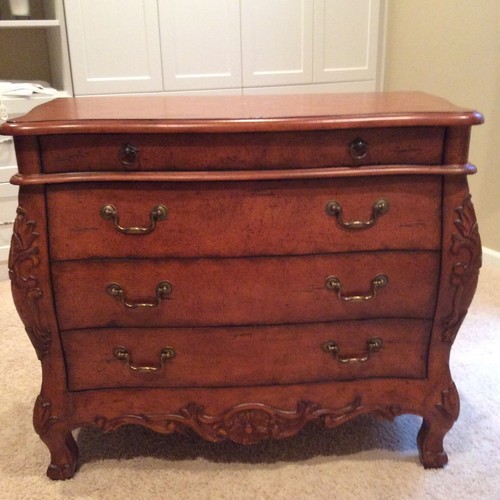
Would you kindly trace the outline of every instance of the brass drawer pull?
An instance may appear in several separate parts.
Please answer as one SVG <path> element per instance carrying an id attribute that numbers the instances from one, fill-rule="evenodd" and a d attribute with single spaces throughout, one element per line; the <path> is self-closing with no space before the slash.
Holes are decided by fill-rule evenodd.
<path id="1" fill-rule="evenodd" d="M 156 288 L 156 297 L 150 301 L 146 302 L 128 302 L 124 290 L 118 283 L 111 283 L 106 288 L 107 293 L 113 297 L 117 298 L 126 308 L 137 308 L 156 307 L 160 304 L 161 300 L 166 299 L 172 291 L 173 287 L 169 281 L 161 281 Z"/>
<path id="2" fill-rule="evenodd" d="M 375 202 L 372 208 L 373 214 L 371 219 L 367 221 L 360 221 L 344 222 L 342 218 L 342 208 L 339 202 L 335 200 L 332 200 L 328 202 L 325 208 L 327 214 L 336 218 L 339 225 L 344 228 L 351 229 L 364 229 L 372 227 L 380 216 L 386 214 L 389 209 L 389 202 L 385 199 L 381 198 Z"/>
<path id="3" fill-rule="evenodd" d="M 151 233 L 155 228 L 157 222 L 165 220 L 168 213 L 167 208 L 163 205 L 159 205 L 153 208 L 150 213 L 150 227 L 122 227 L 119 223 L 119 216 L 116 208 L 110 204 L 106 204 L 100 210 L 100 215 L 103 219 L 112 221 L 116 230 L 124 234 L 133 234 L 135 235 L 140 234 L 142 235 Z"/>
<path id="4" fill-rule="evenodd" d="M 161 350 L 160 355 L 160 366 L 142 366 L 134 365 L 131 360 L 131 356 L 126 348 L 121 346 L 119 346 L 114 348 L 113 353 L 114 357 L 121 361 L 124 361 L 129 368 L 134 371 L 145 372 L 155 372 L 161 370 L 164 366 L 166 362 L 170 359 L 174 358 L 176 354 L 175 350 L 171 347 L 166 347 Z"/>
<path id="5" fill-rule="evenodd" d="M 124 166 L 128 167 L 133 165 L 137 162 L 139 154 L 139 149 L 130 144 L 124 144 L 119 150 L 118 156 L 120 161 Z"/>
<path id="6" fill-rule="evenodd" d="M 370 294 L 366 295 L 353 295 L 347 296 L 342 294 L 342 285 L 339 278 L 335 276 L 331 276 L 327 277 L 326 282 L 326 287 L 331 290 L 337 293 L 337 295 L 341 300 L 346 301 L 358 302 L 359 301 L 366 301 L 372 299 L 376 296 L 378 289 L 385 287 L 388 283 L 388 276 L 381 274 L 371 280 L 372 290 Z"/>
<path id="7" fill-rule="evenodd" d="M 324 352 L 331 353 L 334 357 L 340 363 L 346 364 L 349 363 L 360 363 L 368 361 L 370 358 L 372 353 L 380 351 L 383 347 L 383 343 L 381 339 L 377 337 L 372 337 L 367 343 L 367 351 L 365 355 L 359 356 L 341 356 L 339 346 L 333 341 L 329 341 L 321 345 Z"/>
<path id="8" fill-rule="evenodd" d="M 368 143 L 361 138 L 358 137 L 349 143 L 349 151 L 352 158 L 356 160 L 360 160 L 364 158 L 367 154 L 369 149 Z"/>

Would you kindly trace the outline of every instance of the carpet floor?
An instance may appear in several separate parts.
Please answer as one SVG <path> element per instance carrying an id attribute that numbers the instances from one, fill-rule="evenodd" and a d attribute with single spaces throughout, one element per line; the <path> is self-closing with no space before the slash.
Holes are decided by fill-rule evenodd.
<path id="1" fill-rule="evenodd" d="M 487 256 L 482 269 L 478 291 L 452 351 L 451 363 L 452 373 L 461 397 L 461 415 L 444 442 L 451 461 L 443 470 L 424 470 L 419 463 L 415 440 L 421 421 L 417 416 L 405 415 L 390 422 L 364 416 L 331 430 L 311 425 L 295 438 L 248 447 L 227 443 L 209 444 L 195 437 L 179 435 L 161 435 L 130 425 L 110 434 L 103 434 L 95 429 L 84 429 L 75 433 L 81 454 L 79 471 L 71 481 L 53 482 L 44 476 L 49 459 L 48 451 L 32 429 L 32 408 L 40 387 L 40 366 L 10 299 L 10 284 L 4 280 L 0 284 L 0 499 L 232 499 L 384 499 L 500 499 L 500 263 Z"/>

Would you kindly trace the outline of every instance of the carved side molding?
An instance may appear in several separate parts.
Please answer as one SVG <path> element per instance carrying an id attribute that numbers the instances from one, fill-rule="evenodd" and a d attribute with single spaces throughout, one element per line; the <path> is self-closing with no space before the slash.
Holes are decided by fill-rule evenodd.
<path id="1" fill-rule="evenodd" d="M 42 324 L 39 306 L 39 300 L 42 296 L 42 291 L 38 283 L 37 270 L 39 263 L 39 248 L 37 244 L 39 233 L 35 231 L 36 222 L 28 217 L 26 211 L 21 207 L 17 207 L 17 214 L 14 225 L 9 257 L 9 274 L 12 284 L 13 293 L 18 311 L 39 359 L 48 353 L 51 341 L 51 331 Z"/>
<path id="2" fill-rule="evenodd" d="M 139 424 L 163 433 L 182 432 L 185 428 L 189 428 L 208 441 L 217 442 L 228 440 L 241 444 L 254 444 L 267 439 L 281 439 L 295 435 L 310 421 L 319 419 L 329 428 L 340 424 L 362 411 L 361 400 L 358 396 L 350 403 L 344 407 L 331 410 L 323 408 L 318 404 L 306 401 L 300 401 L 294 410 L 284 410 L 275 408 L 265 404 L 255 403 L 241 404 L 229 409 L 218 415 L 212 415 L 206 414 L 203 406 L 192 403 L 175 414 L 159 415 L 126 415 L 112 419 L 107 419 L 103 417 L 96 417 L 93 423 L 106 432 L 114 430 L 121 426 L 128 424 Z"/>
<path id="3" fill-rule="evenodd" d="M 33 419 L 33 424 L 36 432 L 40 435 L 45 435 L 52 426 L 61 420 L 57 417 L 52 415 L 52 406 L 49 400 L 45 400 L 40 394 L 36 400 L 34 408 Z"/>
<path id="4" fill-rule="evenodd" d="M 436 404 L 436 408 L 440 411 L 443 416 L 453 422 L 457 420 L 459 415 L 460 409 L 460 401 L 459 394 L 453 381 L 451 383 L 448 389 L 441 392 L 441 401 Z"/>
<path id="5" fill-rule="evenodd" d="M 481 243 L 474 209 L 470 193 L 455 210 L 459 216 L 454 222 L 458 231 L 453 234 L 450 252 L 458 258 L 453 265 L 450 280 L 454 290 L 452 302 L 452 312 L 444 319 L 442 340 L 451 344 L 454 340 L 471 302 L 477 286 L 478 276 L 481 265 Z"/>

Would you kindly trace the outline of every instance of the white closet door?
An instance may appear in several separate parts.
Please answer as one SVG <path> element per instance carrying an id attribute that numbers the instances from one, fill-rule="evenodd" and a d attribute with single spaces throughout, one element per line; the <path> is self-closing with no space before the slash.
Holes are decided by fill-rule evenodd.
<path id="1" fill-rule="evenodd" d="M 104 0 L 65 0 L 65 10 L 74 90 L 75 95 L 161 91 L 163 89 L 157 6 L 156 1 L 148 0 Z"/>
<path id="2" fill-rule="evenodd" d="M 313 31 L 313 0 L 241 0 L 241 18 L 243 73 L 243 87 L 274 85 L 289 85 L 311 83 L 312 79 Z"/>
<path id="3" fill-rule="evenodd" d="M 240 16 L 239 0 L 159 0 L 161 43 L 164 85 L 165 90 L 191 90 L 241 88 Z"/>
<path id="4" fill-rule="evenodd" d="M 314 81 L 318 83 L 347 81 L 374 80 L 376 76 L 376 65 L 378 49 L 378 41 L 380 4 L 379 0 L 315 0 L 314 14 L 315 24 L 314 49 Z"/>

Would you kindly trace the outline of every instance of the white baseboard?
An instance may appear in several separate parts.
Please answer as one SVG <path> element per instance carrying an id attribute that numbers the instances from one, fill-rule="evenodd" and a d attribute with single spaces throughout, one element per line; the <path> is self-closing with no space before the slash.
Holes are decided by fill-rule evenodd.
<path id="1" fill-rule="evenodd" d="M 498 259 L 500 262 L 500 252 L 494 250 L 486 247 L 482 247 L 482 249 L 483 255 L 496 259 Z"/>

